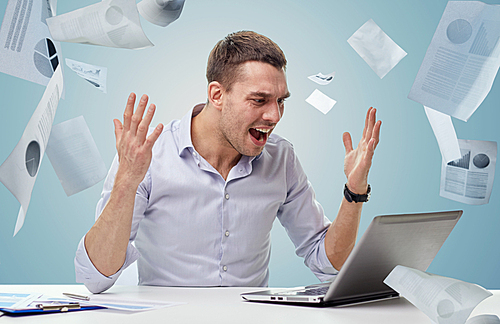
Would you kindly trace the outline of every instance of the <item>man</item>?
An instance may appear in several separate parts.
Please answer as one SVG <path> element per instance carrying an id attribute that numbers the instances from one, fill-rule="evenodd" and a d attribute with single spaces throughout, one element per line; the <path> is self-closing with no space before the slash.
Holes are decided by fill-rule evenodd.
<path id="1" fill-rule="evenodd" d="M 373 154 L 378 141 L 381 122 L 376 122 L 375 109 L 368 110 L 362 138 L 357 148 L 353 149 L 349 132 L 342 135 L 346 151 L 344 171 L 347 177 L 346 196 L 351 202 L 344 198 L 335 221 L 330 224 L 323 212 L 289 142 L 271 132 L 284 114 L 284 100 L 290 96 L 285 76 L 286 60 L 280 48 L 268 38 L 253 32 L 243 31 L 228 35 L 215 46 L 209 57 L 207 67 L 208 103 L 195 106 L 188 114 L 164 127 L 161 123 L 147 134 L 155 109 L 152 103 L 146 111 L 148 96 L 142 96 L 134 113 L 135 95 L 131 94 L 126 105 L 123 123 L 114 119 L 117 154 L 104 185 L 103 193 L 96 212 L 99 218 L 80 243 L 75 260 L 77 282 L 83 282 L 91 292 L 101 292 L 112 286 L 123 269 L 138 259 L 139 284 L 171 286 L 266 286 L 269 278 L 270 233 L 274 219 L 278 217 L 296 247 L 296 253 L 305 259 L 306 265 L 322 280 L 331 279 L 342 266 L 355 244 L 362 206 L 370 191 L 367 180 Z"/>

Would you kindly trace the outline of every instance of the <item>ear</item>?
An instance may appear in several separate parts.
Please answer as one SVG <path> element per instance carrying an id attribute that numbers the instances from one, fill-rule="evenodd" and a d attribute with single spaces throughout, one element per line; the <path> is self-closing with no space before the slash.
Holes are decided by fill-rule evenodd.
<path id="1" fill-rule="evenodd" d="M 222 106 L 224 91 L 224 89 L 220 83 L 216 81 L 212 81 L 208 86 L 207 94 L 208 96 L 208 100 L 218 111 L 222 110 Z"/>

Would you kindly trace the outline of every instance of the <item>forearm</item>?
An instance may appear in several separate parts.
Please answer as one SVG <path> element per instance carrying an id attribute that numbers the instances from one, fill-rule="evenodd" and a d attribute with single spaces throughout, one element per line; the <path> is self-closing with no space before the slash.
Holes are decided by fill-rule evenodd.
<path id="1" fill-rule="evenodd" d="M 353 248 L 355 244 L 361 216 L 362 207 L 363 203 L 350 203 L 344 198 L 343 198 L 336 218 L 328 230 L 325 239 L 325 249 L 328 258 L 335 269 L 340 270 Z"/>
<path id="2" fill-rule="evenodd" d="M 122 266 L 125 260 L 127 248 L 130 236 L 137 185 L 121 181 L 118 173 L 109 199 L 99 218 L 86 235 L 85 240 L 85 246 L 89 257 L 96 269 L 104 275 L 109 276 L 117 272 Z"/>

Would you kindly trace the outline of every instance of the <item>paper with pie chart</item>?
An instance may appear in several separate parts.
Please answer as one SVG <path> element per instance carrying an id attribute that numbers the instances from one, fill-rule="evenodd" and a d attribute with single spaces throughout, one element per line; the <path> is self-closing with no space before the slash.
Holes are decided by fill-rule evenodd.
<path id="1" fill-rule="evenodd" d="M 185 0 L 143 0 L 136 5 L 141 16 L 142 16 L 150 22 L 157 25 L 165 27 L 179 18 L 181 14 L 184 4 Z"/>
<path id="2" fill-rule="evenodd" d="M 396 291 L 430 318 L 433 323 L 444 324 L 465 324 L 469 316 L 479 303 L 493 294 L 479 285 L 451 278 L 441 276 L 407 267 L 398 264 L 385 279 L 383 282 Z"/>
<path id="3" fill-rule="evenodd" d="M 46 86 L 60 62 L 60 44 L 52 39 L 45 19 L 55 15 L 55 1 L 25 1 L 9 0 L 6 9 L 0 30 L 0 72 L 1 72 Z"/>
<path id="4" fill-rule="evenodd" d="M 500 6 L 487 4 L 477 1 L 449 1 L 436 30 L 410 92 L 408 98 L 446 114 L 462 120 L 466 122 L 483 101 L 491 89 L 494 80 L 500 66 L 500 50 L 499 46 L 500 28 Z"/>
<path id="5" fill-rule="evenodd" d="M 0 180 L 6 187 L 16 198 L 20 202 L 21 206 L 15 227 L 14 237 L 23 225 L 25 217 L 31 197 L 32 190 L 37 177 L 39 168 L 48 142 L 51 131 L 54 118 L 63 88 L 63 79 L 61 67 L 58 66 L 48 84 L 43 96 L 28 123 L 20 140 L 14 149 L 5 161 L 0 167 Z"/>
<path id="6" fill-rule="evenodd" d="M 463 203 L 474 205 L 487 204 L 491 194 L 494 181 L 495 169 L 497 154 L 497 143 L 489 141 L 466 140 L 458 139 L 462 158 L 446 163 L 443 159 L 441 173 L 440 196 Z"/>
<path id="7" fill-rule="evenodd" d="M 54 40 L 67 42 L 88 44 L 131 49 L 139 49 L 153 46 L 145 34 L 140 23 L 140 19 L 135 0 L 105 0 L 95 4 L 47 19 L 47 23 L 51 34 Z"/>
<path id="8" fill-rule="evenodd" d="M 78 117 L 53 126 L 47 147 L 46 153 L 54 169 L 67 196 L 70 196 L 93 186 L 106 177 L 107 173 L 107 169 L 83 116 Z"/>

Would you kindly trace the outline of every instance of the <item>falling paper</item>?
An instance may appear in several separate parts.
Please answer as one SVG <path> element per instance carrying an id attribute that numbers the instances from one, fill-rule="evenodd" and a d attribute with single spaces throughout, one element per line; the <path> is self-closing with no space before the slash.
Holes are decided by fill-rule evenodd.
<path id="1" fill-rule="evenodd" d="M 485 204 L 489 202 L 494 180 L 497 151 L 497 143 L 488 141 L 463 140 L 459 139 L 459 143 L 461 152 L 461 158 L 447 163 L 443 161 L 441 171 L 440 196 L 460 202 L 474 205 Z"/>
<path id="2" fill-rule="evenodd" d="M 424 106 L 425 112 L 433 131 L 439 146 L 443 160 L 447 162 L 461 158 L 461 154 L 459 145 L 455 130 L 450 116 L 447 115 L 433 109 Z"/>
<path id="3" fill-rule="evenodd" d="M 402 49 L 386 34 L 379 27 L 371 18 L 353 34 L 348 40 L 348 42 L 351 46 L 365 61 L 381 79 L 398 64 L 401 59 L 405 57 L 408 54 Z"/>
<path id="4" fill-rule="evenodd" d="M 56 125 L 52 129 L 46 152 L 49 159 L 62 185 L 67 196 L 70 196 L 94 185 L 106 177 L 107 170 L 84 118 L 81 116 Z"/>
<path id="5" fill-rule="evenodd" d="M 500 5 L 488 5 L 478 1 L 449 1 L 427 51 L 410 92 L 408 98 L 466 122 L 482 102 L 490 90 L 500 65 L 498 42 L 500 35 Z"/>
<path id="6" fill-rule="evenodd" d="M 107 68 L 88 64 L 69 59 L 66 58 L 65 61 L 67 66 L 69 67 L 81 77 L 83 78 L 95 87 L 105 93 L 106 93 Z"/>
<path id="7" fill-rule="evenodd" d="M 14 237 L 23 225 L 25 216 L 30 200 L 33 187 L 37 177 L 39 168 L 48 142 L 54 118 L 63 87 L 63 78 L 60 65 L 58 66 L 45 91 L 36 109 L 28 123 L 20 140 L 10 155 L 0 167 L 0 180 L 11 192 L 21 204 L 14 232 Z"/>
<path id="8" fill-rule="evenodd" d="M 103 0 L 103 1 L 74 11 L 47 19 L 47 23 L 51 34 L 54 39 L 60 41 L 98 45 L 112 47 L 135 49 L 149 47 L 153 45 L 145 35 L 140 24 L 140 20 L 136 5 L 135 0 Z"/>
<path id="9" fill-rule="evenodd" d="M 335 76 L 335 72 L 325 75 L 321 74 L 323 73 L 317 73 L 319 74 L 309 76 L 308 79 L 309 79 L 314 82 L 321 85 L 327 85 L 332 81 Z"/>
<path id="10" fill-rule="evenodd" d="M 329 112 L 331 109 L 336 103 L 336 101 L 330 98 L 326 95 L 324 94 L 320 91 L 316 89 L 306 100 L 306 102 L 307 102 L 320 111 L 325 114 Z"/>
<path id="11" fill-rule="evenodd" d="M 500 318 L 496 315 L 488 314 L 484 314 L 482 315 L 478 315 L 473 317 L 468 320 L 467 320 L 466 324 L 500 324 Z"/>
<path id="12" fill-rule="evenodd" d="M 140 14 L 151 23 L 164 27 L 168 25 L 179 18 L 183 8 L 185 0 L 143 0 L 136 5 Z"/>
<path id="13" fill-rule="evenodd" d="M 61 53 L 59 43 L 52 40 L 46 23 L 46 19 L 55 15 L 55 1 L 51 1 L 49 6 L 49 1 L 33 1 L 9 0 L 7 6 L 0 31 L 0 72 L 1 72 L 46 86 L 59 63 Z"/>
<path id="14" fill-rule="evenodd" d="M 399 293 L 415 306 L 429 317 L 434 323 L 445 324 L 458 324 L 465 323 L 467 319 L 475 307 L 483 300 L 488 297 L 492 296 L 492 293 L 477 285 L 450 278 L 439 276 L 414 269 L 398 265 L 392 271 L 383 282 Z"/>

